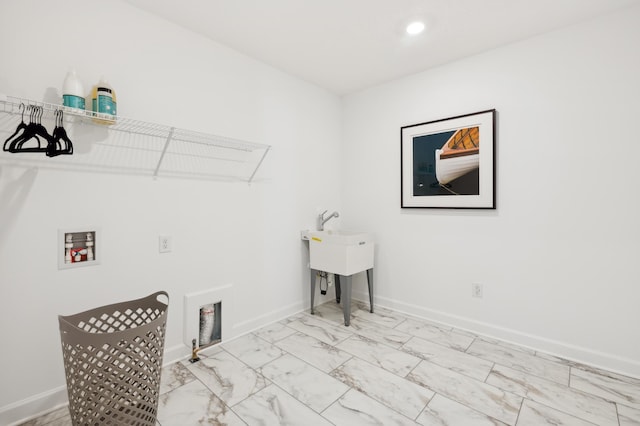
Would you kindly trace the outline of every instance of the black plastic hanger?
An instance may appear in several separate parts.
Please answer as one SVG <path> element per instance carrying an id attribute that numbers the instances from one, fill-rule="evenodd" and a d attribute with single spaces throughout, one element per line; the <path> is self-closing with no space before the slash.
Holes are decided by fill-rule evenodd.
<path id="1" fill-rule="evenodd" d="M 23 135 L 21 134 L 20 136 L 16 137 L 20 131 L 24 131 L 27 127 L 26 123 L 24 121 L 24 113 L 26 108 L 24 104 L 25 103 L 21 103 L 19 107 L 22 116 L 21 121 L 17 127 L 14 133 L 8 138 L 6 140 L 4 143 L 3 148 L 4 151 L 10 151 L 8 145 L 10 142 L 13 143 L 11 140 L 15 138 L 18 139 Z"/>
<path id="2" fill-rule="evenodd" d="M 48 144 L 43 146 L 38 135 L 49 143 L 54 139 L 52 137 L 47 131 L 40 121 L 43 113 L 43 107 L 30 105 L 27 108 L 31 108 L 30 121 L 22 135 L 11 143 L 8 150 L 13 153 L 32 152 L 47 152 Z M 37 147 L 24 147 L 25 143 L 33 139 L 37 139 Z"/>
<path id="3" fill-rule="evenodd" d="M 12 140 L 8 148 L 9 151 L 13 153 L 18 152 L 18 148 L 23 141 L 30 139 L 34 137 L 39 141 L 37 137 L 34 132 L 35 128 L 35 116 L 36 108 L 32 105 L 28 105 L 26 109 L 29 111 L 29 122 L 22 133 Z"/>
<path id="4" fill-rule="evenodd" d="M 56 126 L 53 132 L 52 138 L 47 147 L 46 156 L 53 157 L 59 155 L 73 155 L 73 145 L 66 132 L 63 126 L 63 110 L 56 110 L 55 114 L 56 120 Z M 62 147 L 62 142 L 64 142 L 65 148 Z"/>

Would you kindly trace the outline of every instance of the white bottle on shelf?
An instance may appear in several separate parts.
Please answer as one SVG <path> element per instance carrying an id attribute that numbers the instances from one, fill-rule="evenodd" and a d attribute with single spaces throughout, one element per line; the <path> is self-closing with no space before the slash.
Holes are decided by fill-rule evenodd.
<path id="1" fill-rule="evenodd" d="M 78 77 L 75 70 L 70 70 L 67 74 L 63 84 L 63 106 L 68 107 L 65 109 L 76 109 L 84 111 L 85 109 L 85 98 L 84 89 L 82 83 Z"/>

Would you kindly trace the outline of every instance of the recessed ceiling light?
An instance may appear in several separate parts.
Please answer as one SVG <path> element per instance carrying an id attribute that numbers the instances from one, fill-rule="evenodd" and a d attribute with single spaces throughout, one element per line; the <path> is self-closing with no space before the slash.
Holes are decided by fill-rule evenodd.
<path id="1" fill-rule="evenodd" d="M 424 31 L 425 27 L 425 23 L 418 21 L 409 24 L 406 28 L 406 32 L 411 35 L 416 35 Z"/>

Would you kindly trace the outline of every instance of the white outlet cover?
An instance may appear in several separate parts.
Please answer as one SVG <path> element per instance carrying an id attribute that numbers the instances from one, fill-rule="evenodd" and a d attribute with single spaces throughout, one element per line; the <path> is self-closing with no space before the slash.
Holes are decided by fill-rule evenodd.
<path id="1" fill-rule="evenodd" d="M 172 241 L 171 236 L 159 236 L 159 253 L 164 253 L 171 252 L 172 250 Z"/>
<path id="2" fill-rule="evenodd" d="M 483 285 L 480 283 L 473 283 L 472 286 L 472 297 L 481 298 L 483 297 Z"/>

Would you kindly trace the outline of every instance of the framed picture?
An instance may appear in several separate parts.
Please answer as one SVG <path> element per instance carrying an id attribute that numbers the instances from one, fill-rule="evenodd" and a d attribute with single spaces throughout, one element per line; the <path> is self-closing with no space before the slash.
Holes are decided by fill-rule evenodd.
<path id="1" fill-rule="evenodd" d="M 495 109 L 401 127 L 401 208 L 438 208 L 495 209 Z"/>

